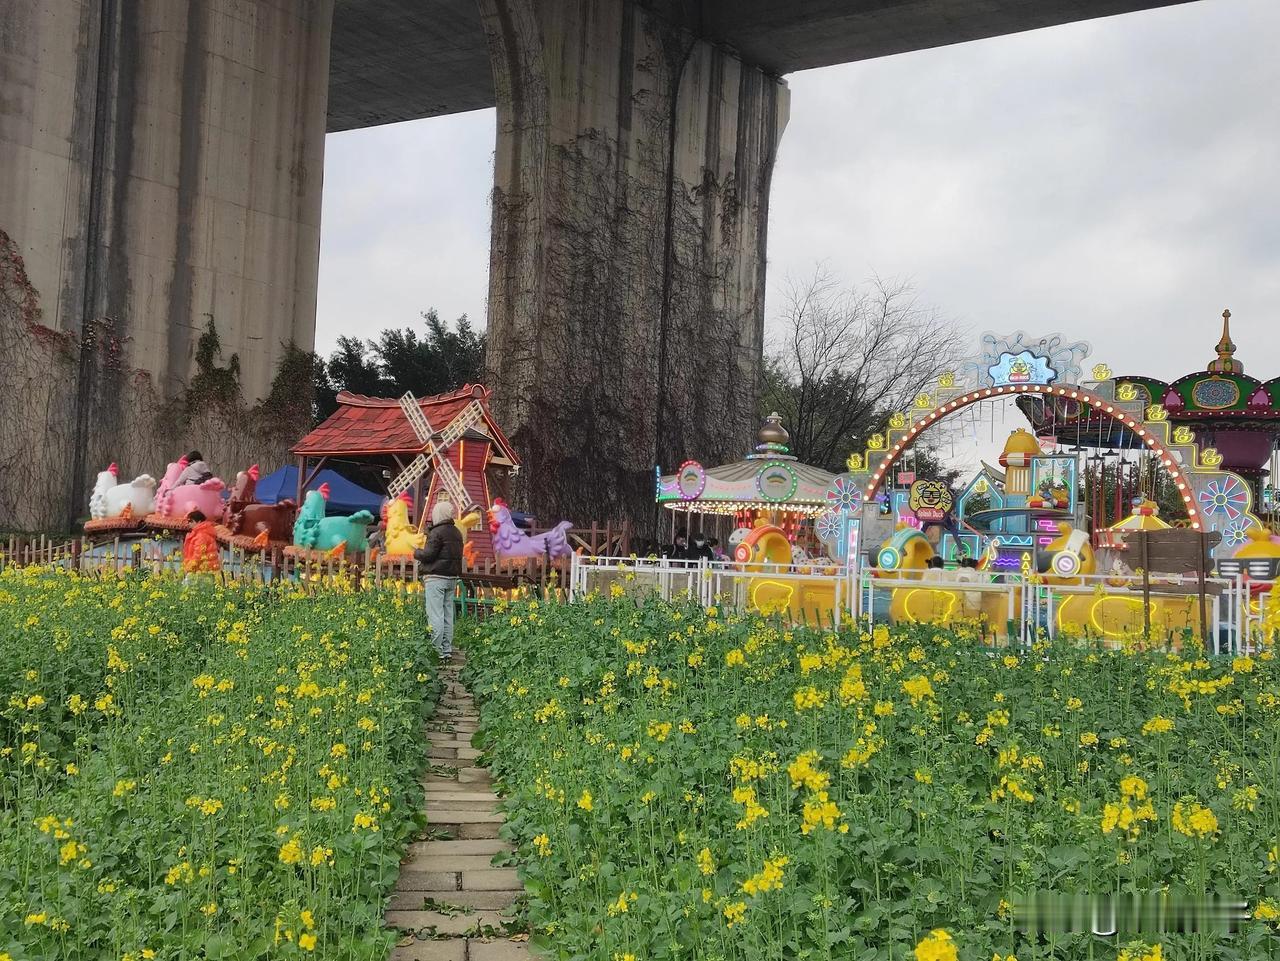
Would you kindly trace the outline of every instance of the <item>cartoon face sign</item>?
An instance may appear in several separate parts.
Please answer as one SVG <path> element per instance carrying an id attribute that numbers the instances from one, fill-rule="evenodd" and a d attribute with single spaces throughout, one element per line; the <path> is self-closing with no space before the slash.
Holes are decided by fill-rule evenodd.
<path id="1" fill-rule="evenodd" d="M 685 462 L 677 473 L 676 482 L 681 498 L 687 500 L 696 498 L 702 494 L 706 484 L 706 475 L 702 465 L 695 461 L 690 460 Z"/>
<path id="2" fill-rule="evenodd" d="M 945 483 L 937 480 L 917 480 L 911 486 L 908 503 L 911 510 L 921 521 L 941 521 L 953 506 L 953 495 Z"/>

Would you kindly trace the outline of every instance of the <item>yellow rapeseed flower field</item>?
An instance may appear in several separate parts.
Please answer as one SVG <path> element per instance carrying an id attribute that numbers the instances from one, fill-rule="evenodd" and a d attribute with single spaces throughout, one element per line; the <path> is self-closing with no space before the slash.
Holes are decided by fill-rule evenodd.
<path id="1" fill-rule="evenodd" d="M 141 576 L 99 579 L 52 571 L 7 569 L 0 574 L 0 956 L 19 961 L 234 959 L 305 957 L 385 961 L 393 934 L 382 929 L 382 906 L 421 806 L 418 778 L 426 756 L 421 725 L 436 688 L 418 605 L 394 593 L 219 585 Z"/>

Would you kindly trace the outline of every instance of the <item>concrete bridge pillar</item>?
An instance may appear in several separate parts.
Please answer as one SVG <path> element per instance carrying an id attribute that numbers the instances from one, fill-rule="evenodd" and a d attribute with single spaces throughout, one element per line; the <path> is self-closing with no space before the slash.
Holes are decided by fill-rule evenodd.
<path id="1" fill-rule="evenodd" d="M 487 360 L 502 422 L 524 457 L 528 505 L 546 521 L 652 516 L 654 463 L 670 468 L 689 456 L 710 464 L 741 457 L 754 433 L 761 364 L 767 206 L 772 168 L 789 109 L 787 85 L 698 36 L 695 24 L 628 0 L 479 0 L 494 70 L 497 122 Z"/>
<path id="2" fill-rule="evenodd" d="M 33 476 L 12 477 L 0 463 L 0 523 L 49 527 L 84 511 L 85 484 L 107 461 L 116 460 L 129 475 L 160 469 L 177 444 L 218 445 L 218 437 L 164 437 L 164 410 L 149 410 L 134 388 L 145 386 L 161 406 L 191 378 L 197 340 L 211 318 L 220 334 L 224 364 L 237 353 L 243 394 L 251 402 L 265 395 L 287 340 L 310 350 L 314 329 L 332 0 L 7 0 L 0 24 L 0 225 L 39 299 L 39 326 L 0 316 L 6 359 L 0 378 L 0 422 L 27 426 L 40 467 Z M 46 341 L 67 349 L 42 355 Z M 30 370 L 13 362 L 20 349 Z M 102 349 L 77 350 L 86 341 Z"/>

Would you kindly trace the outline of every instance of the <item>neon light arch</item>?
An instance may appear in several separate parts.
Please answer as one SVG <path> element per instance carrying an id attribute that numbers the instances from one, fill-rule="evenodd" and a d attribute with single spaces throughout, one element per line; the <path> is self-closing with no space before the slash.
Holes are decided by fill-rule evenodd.
<path id="1" fill-rule="evenodd" d="M 1173 454 L 1156 436 L 1141 416 L 1135 417 L 1119 407 L 1117 403 L 1073 385 L 1040 385 L 1023 384 L 978 388 L 936 407 L 927 415 L 911 424 L 904 436 L 886 451 L 864 488 L 864 502 L 870 502 L 883 481 L 918 435 L 950 414 L 976 403 L 999 397 L 1030 393 L 1059 396 L 1090 405 L 1133 431 L 1144 443 L 1146 449 L 1158 456 L 1163 467 L 1176 483 L 1193 529 L 1201 529 L 1200 511 L 1195 503 L 1195 488 Z"/>

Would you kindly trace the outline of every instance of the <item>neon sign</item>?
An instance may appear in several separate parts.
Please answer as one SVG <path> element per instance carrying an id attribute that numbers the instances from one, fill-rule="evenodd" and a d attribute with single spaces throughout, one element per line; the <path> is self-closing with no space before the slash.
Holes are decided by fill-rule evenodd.
<path id="1" fill-rule="evenodd" d="M 1047 358 L 1034 354 L 1030 351 L 1024 350 L 1014 354 L 1002 351 L 997 362 L 988 368 L 988 373 L 994 386 L 1003 386 L 1029 384 L 1046 385 L 1053 384 L 1059 375 Z"/>

